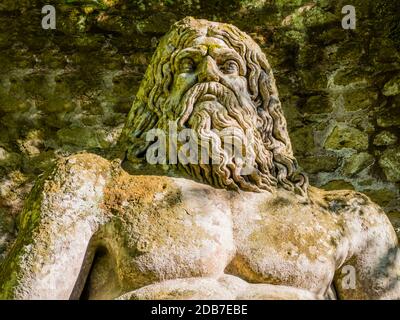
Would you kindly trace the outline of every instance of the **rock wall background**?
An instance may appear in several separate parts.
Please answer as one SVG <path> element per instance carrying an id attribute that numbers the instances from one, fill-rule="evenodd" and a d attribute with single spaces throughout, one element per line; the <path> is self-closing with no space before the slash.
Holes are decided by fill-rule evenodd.
<path id="1" fill-rule="evenodd" d="M 400 53 L 400 7 L 397 0 L 306 1 L 298 0 L 235 0 L 231 1 L 181 0 L 116 0 L 78 1 L 0 0 L 0 257 L 16 235 L 15 220 L 34 181 L 57 157 L 83 150 L 104 154 L 115 143 L 157 42 L 172 23 L 187 15 L 232 23 L 250 34 L 261 46 L 273 67 L 296 155 L 300 164 L 310 176 L 311 183 L 326 189 L 354 189 L 364 192 L 383 207 L 399 231 L 400 225 Z M 46 4 L 55 5 L 57 12 L 57 30 L 43 30 L 41 26 L 41 7 Z M 356 6 L 357 20 L 356 30 L 343 30 L 341 26 L 342 8 L 346 3 Z"/>

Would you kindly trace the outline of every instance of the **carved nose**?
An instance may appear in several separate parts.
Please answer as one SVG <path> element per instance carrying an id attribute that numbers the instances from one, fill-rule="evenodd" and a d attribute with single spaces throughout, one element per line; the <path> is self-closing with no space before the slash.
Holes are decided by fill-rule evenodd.
<path id="1" fill-rule="evenodd" d="M 198 75 L 198 81 L 201 82 L 209 82 L 213 81 L 218 82 L 219 80 L 218 72 L 218 68 L 215 62 L 211 57 L 207 56 L 201 64 L 200 69 Z"/>

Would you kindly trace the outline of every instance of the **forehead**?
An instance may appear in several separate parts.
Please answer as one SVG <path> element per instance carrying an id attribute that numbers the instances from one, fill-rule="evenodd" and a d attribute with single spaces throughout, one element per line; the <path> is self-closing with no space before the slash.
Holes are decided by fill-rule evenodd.
<path id="1" fill-rule="evenodd" d="M 194 59 L 200 58 L 209 55 L 215 58 L 222 56 L 231 55 L 229 56 L 234 56 L 239 59 L 240 57 L 236 51 L 228 46 L 223 40 L 214 37 L 206 36 L 199 36 L 190 42 L 190 43 L 186 48 L 182 49 L 178 56 L 180 58 L 187 56 L 189 56 Z"/>
<path id="2" fill-rule="evenodd" d="M 214 37 L 204 36 L 200 36 L 193 40 L 192 44 L 190 45 L 195 46 L 204 46 L 210 48 L 214 48 L 212 47 L 219 48 L 229 48 L 223 40 Z"/>

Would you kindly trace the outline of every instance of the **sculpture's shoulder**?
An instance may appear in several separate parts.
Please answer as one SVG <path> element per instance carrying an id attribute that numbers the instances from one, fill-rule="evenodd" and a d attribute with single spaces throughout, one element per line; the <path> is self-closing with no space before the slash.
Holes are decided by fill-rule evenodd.
<path id="1" fill-rule="evenodd" d="M 319 205 L 330 213 L 330 215 L 340 217 L 342 240 L 338 250 L 338 271 L 335 281 L 335 286 L 341 298 L 348 299 L 395 299 L 399 297 L 399 288 L 398 273 L 400 261 L 397 236 L 388 218 L 382 209 L 365 195 L 358 192 L 345 190 L 341 191 L 324 191 L 316 189 L 311 197 L 314 202 L 319 201 Z M 341 280 L 345 279 L 339 275 L 349 271 L 354 280 L 352 290 Z"/>
<path id="2" fill-rule="evenodd" d="M 289 190 L 279 189 L 272 193 L 241 193 L 234 198 L 233 211 L 235 215 L 235 220 L 241 221 L 246 220 L 252 221 L 258 229 L 260 224 L 269 224 L 270 228 L 277 230 L 283 228 L 288 230 L 292 228 L 294 233 L 310 232 L 310 230 L 315 228 L 321 230 L 323 234 L 326 234 L 325 229 L 335 230 L 340 223 L 341 217 L 332 213 L 321 201 L 315 194 L 311 194 L 309 199 L 297 195 Z M 250 227 L 249 223 L 243 227 Z M 288 234 L 284 231 L 283 235 Z"/>
<path id="3" fill-rule="evenodd" d="M 362 224 L 363 229 L 366 230 L 375 226 L 390 223 L 385 213 L 382 208 L 372 201 L 369 197 L 362 193 L 351 190 L 340 190 L 328 191 L 319 189 L 314 187 L 310 187 L 309 192 L 310 200 L 314 205 L 319 207 L 323 210 L 328 211 L 331 215 L 339 217 L 345 221 L 347 228 L 351 226 L 355 227 L 354 223 Z"/>
<path id="4" fill-rule="evenodd" d="M 33 228 L 40 223 L 45 224 L 53 221 L 57 221 L 62 225 L 66 225 L 68 219 L 75 221 L 90 212 L 101 213 L 96 215 L 101 219 L 103 211 L 100 207 L 104 193 L 104 190 L 111 176 L 112 163 L 109 161 L 97 155 L 88 153 L 81 153 L 58 159 L 55 163 L 54 166 L 47 171 L 36 181 L 34 186 L 28 197 L 25 201 L 23 210 L 19 216 L 19 228 Z"/>
<path id="5" fill-rule="evenodd" d="M 42 179 L 38 179 L 36 184 L 48 194 L 58 194 L 68 192 L 75 192 L 85 186 L 105 185 L 110 177 L 112 162 L 97 155 L 89 153 L 81 153 L 61 158 L 57 160 L 52 168 L 43 174 Z"/>
<path id="6" fill-rule="evenodd" d="M 122 169 L 119 169 L 114 171 L 105 191 L 105 195 L 104 202 L 106 207 L 115 212 L 126 210 L 124 208 L 135 206 L 152 206 L 162 199 L 169 203 L 171 205 L 181 202 L 181 191 L 174 183 L 173 178 L 165 176 L 152 175 L 130 174 Z"/>
<path id="7" fill-rule="evenodd" d="M 284 190 L 277 190 L 274 194 L 262 193 L 244 193 L 235 198 L 233 209 L 233 218 L 236 234 L 243 241 L 251 241 L 252 245 L 267 248 L 267 244 L 276 248 L 281 247 L 283 253 L 290 251 L 289 246 L 295 245 L 297 253 L 308 252 L 310 247 L 314 247 L 315 259 L 330 252 L 336 257 L 336 252 L 349 251 L 345 248 L 349 246 L 350 251 L 369 239 L 379 242 L 393 242 L 396 235 L 386 215 L 380 207 L 371 201 L 368 197 L 361 193 L 347 190 L 337 191 L 327 191 L 309 186 L 308 200 L 304 201 L 292 192 Z M 290 244 L 283 248 L 282 243 Z"/>
<path id="8" fill-rule="evenodd" d="M 350 247 L 350 251 L 356 251 L 363 247 L 369 243 L 373 242 L 377 244 L 396 243 L 396 235 L 394 229 L 385 213 L 381 207 L 372 201 L 369 197 L 362 193 L 350 190 L 343 190 L 327 191 L 312 187 L 310 189 L 310 199 L 313 204 L 328 212 L 332 217 L 336 217 L 343 230 L 343 234 L 349 241 Z"/>
<path id="9" fill-rule="evenodd" d="M 113 171 L 112 176 L 105 190 L 104 204 L 109 210 L 122 213 L 126 212 L 128 208 L 138 207 L 147 208 L 172 209 L 183 206 L 189 210 L 199 211 L 197 209 L 201 208 L 205 210 L 210 206 L 221 200 L 221 205 L 226 202 L 221 195 L 225 193 L 223 190 L 217 190 L 210 186 L 192 181 L 184 178 L 179 178 L 162 175 L 137 174 L 127 173 L 123 168 L 119 168 Z M 227 207 L 226 211 L 230 211 Z"/>
<path id="10" fill-rule="evenodd" d="M 122 167 L 119 159 L 109 160 L 97 155 L 89 153 L 79 153 L 58 160 L 53 169 L 46 173 L 38 184 L 39 193 L 52 203 L 57 204 L 65 203 L 68 199 L 77 201 L 83 199 L 96 201 L 105 212 L 116 214 L 120 213 L 126 215 L 134 208 L 153 208 L 157 210 L 168 207 L 172 210 L 178 206 L 184 205 L 190 209 L 203 208 L 203 211 L 220 200 L 226 192 L 222 190 L 217 190 L 208 185 L 199 183 L 188 179 L 172 177 L 164 175 L 152 175 L 147 172 L 128 172 Z"/>

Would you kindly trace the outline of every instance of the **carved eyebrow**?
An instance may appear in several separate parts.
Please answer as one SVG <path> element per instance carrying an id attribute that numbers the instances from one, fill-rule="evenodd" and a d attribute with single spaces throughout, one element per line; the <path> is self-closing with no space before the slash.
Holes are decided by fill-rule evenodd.
<path id="1" fill-rule="evenodd" d="M 219 49 L 214 49 L 212 55 L 216 56 L 216 60 L 219 62 L 223 62 L 230 59 L 234 60 L 238 63 L 241 75 L 245 75 L 246 73 L 246 65 L 241 57 L 236 51 L 232 49 L 222 48 L 217 48 Z"/>
<path id="2" fill-rule="evenodd" d="M 206 49 L 201 47 L 192 47 L 190 48 L 186 48 L 180 51 L 177 55 L 175 59 L 177 61 L 178 61 L 184 58 L 189 57 L 193 59 L 194 60 L 198 60 L 207 53 Z"/>

